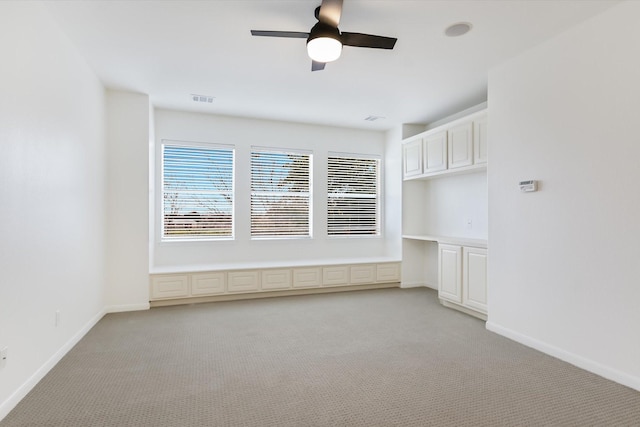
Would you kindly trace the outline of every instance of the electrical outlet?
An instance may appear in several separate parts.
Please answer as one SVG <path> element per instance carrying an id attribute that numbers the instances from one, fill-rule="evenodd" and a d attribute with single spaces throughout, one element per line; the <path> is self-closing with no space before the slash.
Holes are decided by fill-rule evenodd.
<path id="1" fill-rule="evenodd" d="M 8 347 L 3 347 L 5 348 L 0 349 L 0 367 L 4 366 L 6 363 L 8 351 Z"/>
<path id="2" fill-rule="evenodd" d="M 471 230 L 473 223 L 472 219 L 467 219 L 466 222 L 466 226 L 469 230 L 470 228 Z"/>
<path id="3" fill-rule="evenodd" d="M 58 327 L 60 325 L 61 315 L 60 310 L 56 310 L 55 315 L 55 327 Z"/>

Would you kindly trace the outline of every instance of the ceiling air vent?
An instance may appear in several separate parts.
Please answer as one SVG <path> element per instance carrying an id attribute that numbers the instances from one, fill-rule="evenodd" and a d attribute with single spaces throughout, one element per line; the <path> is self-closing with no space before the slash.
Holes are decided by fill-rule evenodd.
<path id="1" fill-rule="evenodd" d="M 194 102 L 211 103 L 213 102 L 214 97 L 205 95 L 191 94 L 190 96 Z"/>
<path id="2" fill-rule="evenodd" d="M 385 117 L 372 115 L 370 115 L 364 118 L 365 121 L 369 121 L 371 122 L 382 119 L 385 119 Z"/>

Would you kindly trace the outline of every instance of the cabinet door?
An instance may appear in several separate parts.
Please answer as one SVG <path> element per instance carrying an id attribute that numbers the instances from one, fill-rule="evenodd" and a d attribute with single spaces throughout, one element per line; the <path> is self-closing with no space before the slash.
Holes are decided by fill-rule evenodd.
<path id="1" fill-rule="evenodd" d="M 450 169 L 472 165 L 473 159 L 473 123 L 469 122 L 449 129 L 448 140 L 448 168 Z"/>
<path id="2" fill-rule="evenodd" d="M 359 265 L 350 267 L 350 284 L 366 284 L 375 283 L 376 279 L 376 265 Z"/>
<path id="3" fill-rule="evenodd" d="M 462 303 L 462 247 L 455 245 L 439 244 L 439 285 L 438 289 L 440 298 L 459 303 Z"/>
<path id="4" fill-rule="evenodd" d="M 226 284 L 226 277 L 224 272 L 215 272 L 211 273 L 194 273 L 191 277 L 191 296 L 200 296 L 221 294 L 225 292 Z"/>
<path id="5" fill-rule="evenodd" d="M 385 283 L 400 282 L 400 263 L 386 263 L 384 264 L 378 264 L 376 270 L 376 281 L 379 283 Z"/>
<path id="6" fill-rule="evenodd" d="M 487 249 L 479 248 L 463 247 L 463 303 L 464 305 L 482 312 L 486 314 L 487 310 Z"/>
<path id="7" fill-rule="evenodd" d="M 260 280 L 259 271 L 248 270 L 246 271 L 235 271 L 227 273 L 227 286 L 229 292 L 242 292 L 257 291 L 259 288 L 259 284 Z"/>
<path id="8" fill-rule="evenodd" d="M 319 287 L 322 282 L 322 278 L 321 269 L 318 267 L 312 267 L 308 268 L 297 268 L 293 269 L 293 287 L 296 288 Z"/>
<path id="9" fill-rule="evenodd" d="M 423 169 L 424 173 L 428 173 L 445 170 L 447 169 L 447 131 L 443 131 L 431 135 L 425 138 L 423 152 L 424 156 L 423 161 Z"/>
<path id="10" fill-rule="evenodd" d="M 403 174 L 404 178 L 421 175 L 423 171 L 422 159 L 422 139 L 418 139 L 410 142 L 403 145 Z"/>
<path id="11" fill-rule="evenodd" d="M 474 130 L 473 134 L 474 148 L 474 164 L 483 164 L 487 163 L 488 157 L 487 123 L 488 123 L 486 114 L 478 119 L 474 120 Z"/>
<path id="12" fill-rule="evenodd" d="M 162 299 L 180 298 L 189 296 L 189 276 L 186 274 L 179 274 L 175 275 L 171 275 L 151 276 L 151 289 L 150 296 L 151 300 Z"/>
<path id="13" fill-rule="evenodd" d="M 322 268 L 322 286 L 332 286 L 349 285 L 349 266 L 328 266 Z"/>
<path id="14" fill-rule="evenodd" d="M 291 288 L 291 269 L 270 269 L 261 271 L 261 290 L 273 290 L 286 289 Z"/>

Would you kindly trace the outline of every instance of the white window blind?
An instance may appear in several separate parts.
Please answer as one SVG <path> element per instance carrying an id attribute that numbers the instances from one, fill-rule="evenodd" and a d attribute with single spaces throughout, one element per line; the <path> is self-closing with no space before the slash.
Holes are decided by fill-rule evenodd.
<path id="1" fill-rule="evenodd" d="M 234 152 L 233 148 L 216 146 L 199 146 L 162 144 L 163 214 L 163 238 L 233 238 L 233 180 Z"/>
<path id="2" fill-rule="evenodd" d="M 379 194 L 380 190 L 379 177 L 380 159 L 376 158 L 342 155 L 328 155 L 328 212 L 328 236 L 347 236 L 380 235 Z"/>
<path id="3" fill-rule="evenodd" d="M 307 237 L 311 235 L 310 225 L 311 179 L 311 154 L 306 153 L 277 151 L 269 149 L 253 149 L 251 156 L 251 237 L 256 238 L 276 238 Z"/>

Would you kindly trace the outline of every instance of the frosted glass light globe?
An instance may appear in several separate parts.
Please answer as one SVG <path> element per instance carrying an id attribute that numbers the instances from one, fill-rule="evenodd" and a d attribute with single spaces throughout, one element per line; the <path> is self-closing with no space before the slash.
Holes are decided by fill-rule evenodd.
<path id="1" fill-rule="evenodd" d="M 330 37 L 318 37 L 311 40 L 307 43 L 307 49 L 309 57 L 313 60 L 317 62 L 325 63 L 334 61 L 340 57 L 342 48 L 342 44 L 340 41 Z"/>

